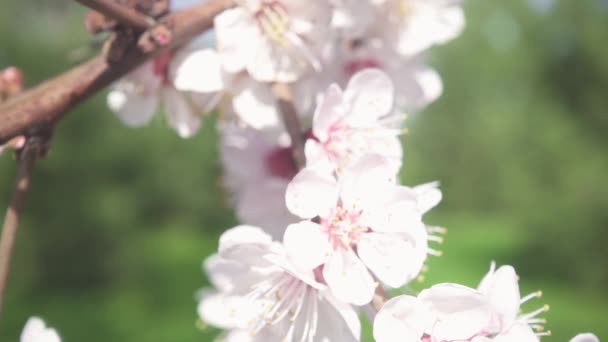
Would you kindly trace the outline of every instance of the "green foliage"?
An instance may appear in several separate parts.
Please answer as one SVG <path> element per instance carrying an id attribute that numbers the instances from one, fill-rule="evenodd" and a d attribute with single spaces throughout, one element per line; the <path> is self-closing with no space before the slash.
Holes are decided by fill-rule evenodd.
<path id="1" fill-rule="evenodd" d="M 493 260 L 514 265 L 520 271 L 523 293 L 542 288 L 547 296 L 540 303 L 552 304 L 548 326 L 555 334 L 543 341 L 566 341 L 578 331 L 591 330 L 608 339 L 608 331 L 603 323 L 608 296 L 602 286 L 608 279 L 608 249 L 603 245 L 608 239 L 608 184 L 603 179 L 608 172 L 608 102 L 604 93 L 608 87 L 608 48 L 604 42 L 608 26 L 608 9 L 604 0 L 560 1 L 548 16 L 530 10 L 525 0 L 505 2 L 471 0 L 467 2 L 468 28 L 460 39 L 434 51 L 433 60 L 446 82 L 443 98 L 422 114 L 409 118 L 409 134 L 404 138 L 406 157 L 403 179 L 409 184 L 440 179 L 446 198 L 427 221 L 449 227 L 443 258 L 432 258 L 423 287 L 444 280 L 476 285 Z M 200 135 L 190 140 L 180 140 L 159 117 L 145 129 L 127 129 L 106 108 L 102 94 L 72 112 L 57 129 L 50 158 L 39 163 L 18 240 L 6 305 L 0 328 L 0 341 L 15 341 L 27 317 L 36 313 L 58 328 L 66 341 L 185 341 L 210 340 L 216 329 L 197 329 L 195 292 L 207 284 L 200 267 L 202 259 L 214 251 L 221 231 L 237 224 L 221 186 L 221 168 L 217 156 L 217 136 L 214 117 L 208 118 Z M 23 68 L 28 84 L 34 84 L 75 64 L 73 58 L 94 53 L 81 23 L 83 11 L 70 1 L 44 2 L 5 0 L 0 13 L 0 66 L 15 65 Z M 9 154 L 0 157 L 0 207 L 5 207 L 12 185 L 15 164 Z"/>

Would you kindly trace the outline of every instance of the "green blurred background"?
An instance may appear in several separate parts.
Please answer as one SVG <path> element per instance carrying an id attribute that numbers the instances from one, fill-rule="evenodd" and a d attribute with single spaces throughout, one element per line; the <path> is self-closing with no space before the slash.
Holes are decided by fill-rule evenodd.
<path id="1" fill-rule="evenodd" d="M 608 246 L 608 182 L 608 0 L 467 0 L 468 27 L 460 39 L 433 51 L 433 62 L 445 80 L 445 95 L 425 112 L 408 120 L 409 134 L 404 137 L 406 158 L 403 180 L 410 184 L 440 179 L 446 197 L 427 219 L 428 223 L 449 227 L 441 258 L 432 258 L 424 280 L 417 288 L 446 280 L 475 286 L 493 261 L 516 266 L 524 294 L 542 288 L 545 297 L 524 306 L 529 312 L 547 302 L 553 308 L 545 315 L 553 335 L 542 341 L 566 341 L 578 332 L 590 330 L 608 339 Z M 208 283 L 199 267 L 203 258 L 215 250 L 219 233 L 237 223 L 222 188 L 214 118 L 208 119 L 201 133 L 191 140 L 182 140 L 159 119 L 143 129 L 127 129 L 107 110 L 102 94 L 72 112 L 58 127 L 49 159 L 39 163 L 19 236 L 0 332 L 0 341 L 15 341 L 29 315 L 40 315 L 59 330 L 66 341 L 209 341 L 218 331 L 196 324 L 195 291 Z M 83 9 L 72 1 L 3 0 L 0 11 L 0 67 L 14 65 L 23 68 L 29 86 L 58 73 L 95 52 L 82 24 Z M 0 156 L 0 207 L 5 207 L 10 195 L 15 170 L 12 156 Z"/>

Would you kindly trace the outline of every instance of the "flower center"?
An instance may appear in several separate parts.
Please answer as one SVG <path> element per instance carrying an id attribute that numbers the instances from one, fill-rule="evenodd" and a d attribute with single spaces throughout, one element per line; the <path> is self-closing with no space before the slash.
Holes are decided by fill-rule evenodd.
<path id="1" fill-rule="evenodd" d="M 273 176 L 290 180 L 296 175 L 297 171 L 297 167 L 293 159 L 291 147 L 277 147 L 270 152 L 266 157 L 266 166 L 269 173 Z"/>
<path id="2" fill-rule="evenodd" d="M 370 68 L 377 68 L 382 69 L 382 64 L 374 58 L 370 57 L 369 58 L 365 58 L 353 60 L 345 64 L 344 69 L 345 74 L 350 78 L 352 76 L 356 73 L 362 70 Z"/>
<path id="3" fill-rule="evenodd" d="M 156 57 L 153 61 L 153 71 L 155 75 L 162 79 L 163 85 L 170 85 L 169 74 L 169 65 L 171 61 L 173 56 L 173 52 L 168 51 L 162 53 Z"/>
<path id="4" fill-rule="evenodd" d="M 341 206 L 334 208 L 328 217 L 329 218 L 321 218 L 320 223 L 328 237 L 333 249 L 348 249 L 354 247 L 358 242 L 363 234 L 369 231 L 369 228 L 361 224 L 360 219 L 362 213 L 361 211 L 349 210 L 345 209 Z"/>
<path id="5" fill-rule="evenodd" d="M 255 13 L 256 20 L 260 28 L 265 35 L 282 47 L 286 47 L 288 43 L 286 38 L 286 34 L 290 27 L 290 21 L 286 10 L 280 2 L 276 1 L 266 1 L 261 6 L 259 10 Z"/>

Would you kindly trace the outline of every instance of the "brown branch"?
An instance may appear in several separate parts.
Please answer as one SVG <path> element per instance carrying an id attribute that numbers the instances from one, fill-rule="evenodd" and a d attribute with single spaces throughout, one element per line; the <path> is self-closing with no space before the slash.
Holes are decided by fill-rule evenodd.
<path id="1" fill-rule="evenodd" d="M 173 13 L 160 20 L 159 24 L 143 34 L 142 38 L 155 36 L 155 31 L 168 32 L 172 39 L 165 45 L 160 44 L 145 48 L 138 46 L 126 50 L 124 56 L 115 62 L 110 62 L 102 55 L 94 58 L 90 61 L 82 64 L 19 95 L 0 105 L 0 145 L 18 135 L 28 135 L 37 128 L 50 125 L 61 119 L 66 112 L 98 92 L 133 69 L 166 50 L 178 47 L 183 45 L 199 34 L 212 27 L 214 17 L 223 11 L 234 6 L 234 2 L 230 0 L 210 0 L 204 3 L 185 10 Z"/>
<path id="2" fill-rule="evenodd" d="M 15 243 L 25 198 L 30 186 L 32 174 L 35 162 L 38 156 L 38 150 L 30 146 L 28 142 L 19 154 L 18 159 L 18 167 L 16 179 L 15 189 L 5 216 L 0 243 L 0 315 L 2 312 L 5 291 L 7 286 L 11 263 L 11 258 Z"/>
<path id="3" fill-rule="evenodd" d="M 390 297 L 388 295 L 382 287 L 382 285 L 378 284 L 372 300 L 372 305 L 376 312 L 377 313 L 382 307 Z"/>
<path id="4" fill-rule="evenodd" d="M 279 107 L 282 117 L 284 125 L 291 139 L 293 157 L 299 169 L 305 168 L 306 162 L 304 150 L 305 140 L 304 132 L 302 129 L 299 117 L 293 103 L 293 94 L 289 85 L 282 83 L 277 83 L 273 85 L 273 92 L 278 101 Z"/>
<path id="5" fill-rule="evenodd" d="M 154 19 L 143 14 L 132 8 L 127 7 L 115 2 L 112 0 L 76 0 L 77 2 L 98 12 L 109 18 L 113 19 L 117 22 L 140 32 L 146 31 L 154 25 L 155 21 Z"/>

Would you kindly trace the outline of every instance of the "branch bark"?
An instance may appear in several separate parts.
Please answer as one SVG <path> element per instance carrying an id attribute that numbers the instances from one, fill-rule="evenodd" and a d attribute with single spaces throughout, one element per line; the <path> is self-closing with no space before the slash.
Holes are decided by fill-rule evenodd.
<path id="1" fill-rule="evenodd" d="M 28 135 L 41 127 L 50 126 L 62 118 L 66 112 L 98 92 L 127 73 L 160 53 L 183 45 L 199 34 L 212 27 L 214 17 L 223 11 L 236 5 L 232 0 L 210 0 L 204 3 L 185 10 L 173 13 L 160 20 L 158 24 L 144 33 L 142 37 L 153 35 L 156 28 L 164 28 L 171 36 L 171 40 L 165 45 L 152 46 L 148 49 L 137 46 L 126 50 L 124 56 L 115 62 L 111 62 L 102 54 L 52 79 L 48 80 L 0 105 L 0 145 L 18 135 Z"/>
<path id="2" fill-rule="evenodd" d="M 117 22 L 140 32 L 146 31 L 154 25 L 155 21 L 154 19 L 143 14 L 133 9 L 124 6 L 111 0 L 75 0 L 78 2 L 87 7 L 99 12 L 109 18 L 113 19 Z"/>
<path id="3" fill-rule="evenodd" d="M 8 282 L 12 256 L 17 234 L 26 195 L 29 189 L 35 162 L 38 156 L 38 152 L 37 148 L 31 148 L 27 142 L 18 158 L 18 166 L 15 189 L 5 216 L 0 243 L 0 314 L 1 316 L 5 292 Z"/>
<path id="4" fill-rule="evenodd" d="M 273 85 L 273 92 L 278 101 L 279 107 L 282 117 L 284 125 L 291 139 L 293 158 L 299 170 L 306 166 L 305 152 L 305 136 L 301 126 L 301 123 L 293 102 L 293 94 L 289 85 L 282 83 L 277 83 Z"/>

